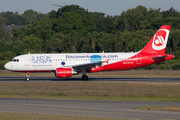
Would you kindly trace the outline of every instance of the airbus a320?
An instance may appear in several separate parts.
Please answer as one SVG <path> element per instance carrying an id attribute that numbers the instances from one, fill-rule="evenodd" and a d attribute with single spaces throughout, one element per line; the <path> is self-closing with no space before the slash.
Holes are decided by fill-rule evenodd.
<path id="1" fill-rule="evenodd" d="M 84 80 L 88 80 L 88 76 L 85 74 L 88 72 L 110 71 L 117 70 L 121 71 L 122 70 L 126 70 L 133 69 L 146 66 L 149 65 L 162 62 L 168 60 L 173 59 L 175 55 L 169 54 L 165 54 L 165 51 L 171 26 L 169 25 L 163 25 L 154 35 L 143 49 L 137 52 L 129 52 L 121 53 L 123 52 L 105 53 L 68 53 L 61 54 L 63 53 L 55 54 L 26 54 L 15 57 L 9 62 L 5 64 L 4 68 L 11 71 L 20 72 L 26 72 L 28 76 L 27 75 L 26 80 L 29 80 L 29 73 L 34 72 L 54 72 L 56 77 L 59 78 L 67 78 L 80 73 L 82 74 L 82 79 Z"/>

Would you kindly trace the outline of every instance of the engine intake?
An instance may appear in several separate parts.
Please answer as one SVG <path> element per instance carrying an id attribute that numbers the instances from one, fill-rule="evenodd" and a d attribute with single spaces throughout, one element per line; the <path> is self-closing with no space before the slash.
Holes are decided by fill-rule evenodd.
<path id="1" fill-rule="evenodd" d="M 79 74 L 71 68 L 57 68 L 55 74 L 56 77 L 59 78 L 67 78 L 73 76 L 71 75 Z"/>

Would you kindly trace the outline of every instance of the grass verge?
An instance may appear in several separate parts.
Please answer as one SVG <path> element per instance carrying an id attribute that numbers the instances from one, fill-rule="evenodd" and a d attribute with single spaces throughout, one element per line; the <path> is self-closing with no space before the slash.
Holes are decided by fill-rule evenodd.
<path id="1" fill-rule="evenodd" d="M 147 110 L 154 110 L 163 111 L 167 111 L 180 112 L 180 107 L 172 106 L 161 106 L 161 109 L 160 106 L 149 106 L 147 107 L 138 107 L 133 109 Z"/>
<path id="2" fill-rule="evenodd" d="M 48 81 L 50 82 L 36 81 L 38 82 L 31 81 L 25 82 L 27 81 L 2 81 L 4 82 L 0 82 L 0 97 L 5 98 L 26 98 L 26 94 L 28 98 L 50 99 L 71 99 L 92 100 L 106 100 L 127 101 L 161 101 L 162 98 L 164 102 L 165 101 L 174 101 L 179 102 L 180 100 L 180 83 L 146 83 L 136 82 L 138 83 L 132 82 L 87 82 L 81 81 L 83 82 L 61 81 L 52 81 L 54 82 Z"/>
<path id="3" fill-rule="evenodd" d="M 72 116 L 56 115 L 51 115 L 39 114 L 23 113 L 18 113 L 4 112 L 0 112 L 0 119 L 3 120 L 91 120 L 94 118 L 92 117 L 86 117 L 76 116 Z M 116 119 L 101 118 L 97 118 L 95 117 L 96 120 L 114 120 Z"/>

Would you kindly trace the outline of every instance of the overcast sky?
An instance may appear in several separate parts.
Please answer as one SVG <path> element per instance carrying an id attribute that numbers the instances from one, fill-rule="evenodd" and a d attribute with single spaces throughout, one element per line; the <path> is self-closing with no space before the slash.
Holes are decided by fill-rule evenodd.
<path id="1" fill-rule="evenodd" d="M 58 7 L 52 5 L 52 4 L 67 5 L 74 4 L 84 8 L 84 9 L 88 9 L 88 11 L 93 12 L 102 12 L 106 14 L 106 15 L 110 15 L 114 16 L 115 15 L 119 15 L 124 11 L 134 8 L 139 5 L 142 5 L 149 9 L 149 8 L 153 8 L 158 9 L 156 8 L 161 8 L 161 11 L 165 10 L 169 10 L 172 6 L 173 7 L 177 10 L 180 11 L 180 0 L 0 0 L 0 13 L 4 11 L 4 12 L 9 11 L 14 11 L 12 12 L 18 11 L 19 14 L 21 14 L 25 11 L 29 9 L 34 9 L 32 10 L 37 11 L 43 13 L 47 13 L 51 11 L 52 10 L 58 10 Z"/>

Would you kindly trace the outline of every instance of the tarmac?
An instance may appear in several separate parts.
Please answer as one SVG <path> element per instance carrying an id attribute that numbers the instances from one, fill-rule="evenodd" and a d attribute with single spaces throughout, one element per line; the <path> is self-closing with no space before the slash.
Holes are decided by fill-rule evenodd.
<path id="1" fill-rule="evenodd" d="M 25 99 L 5 98 L 0 98 L 0 111 L 7 112 L 29 113 L 45 114 L 60 115 L 84 116 L 95 117 L 109 118 L 128 119 L 179 119 L 180 117 L 180 112 L 160 111 L 142 110 L 132 109 L 136 107 L 149 106 L 173 106 L 180 105 L 180 102 L 155 102 L 127 101 L 105 101 L 85 100 L 70 100 L 50 99 Z"/>
<path id="2" fill-rule="evenodd" d="M 180 112 L 160 111 L 142 110 L 132 109 L 136 107 L 149 106 L 173 106 L 180 105 L 180 102 L 160 102 L 138 101 L 106 101 L 84 100 L 69 100 L 55 99 L 57 100 L 51 99 L 28 99 L 4 98 L 0 98 L 0 111 L 4 112 L 8 112 L 31 113 L 46 114 L 63 115 L 84 116 L 97 117 L 108 118 L 131 119 L 179 119 L 180 117 Z M 137 82 L 170 83 L 180 83 L 180 78 L 176 77 L 121 77 L 89 77 L 89 82 Z M 42 81 L 46 82 L 53 81 L 84 81 L 78 76 L 70 78 L 60 79 L 53 77 L 40 77 L 32 76 L 31 78 L 30 76 L 30 81 Z M 21 76 L 1 76 L 0 81 L 25 81 L 25 77 Z"/>

